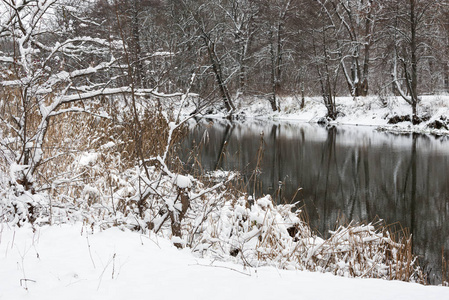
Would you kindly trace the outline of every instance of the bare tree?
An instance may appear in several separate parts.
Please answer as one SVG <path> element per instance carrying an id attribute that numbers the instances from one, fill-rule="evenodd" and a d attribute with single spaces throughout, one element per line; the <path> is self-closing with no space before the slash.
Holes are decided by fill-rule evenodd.
<path id="1" fill-rule="evenodd" d="M 431 29 L 434 25 L 434 14 L 436 12 L 431 10 L 435 7 L 432 1 L 405 0 L 403 1 L 386 1 L 386 5 L 390 22 L 391 39 L 394 47 L 393 66 L 392 76 L 395 89 L 402 97 L 405 101 L 411 105 L 414 122 L 419 122 L 417 106 L 420 101 L 418 94 L 418 87 L 419 81 L 418 66 L 424 56 L 428 55 L 429 47 L 429 40 L 432 36 Z M 403 77 L 399 77 L 402 71 Z"/>
<path id="2" fill-rule="evenodd" d="M 248 80 L 248 74 L 251 70 L 250 61 L 253 53 L 251 53 L 254 40 L 258 31 L 258 25 L 257 20 L 260 15 L 260 6 L 258 1 L 238 0 L 229 0 L 217 5 L 221 7 L 226 18 L 227 30 L 229 36 L 233 36 L 233 46 L 231 50 L 231 54 L 236 63 L 237 73 L 237 79 L 236 92 L 237 96 L 246 92 Z"/>
<path id="3" fill-rule="evenodd" d="M 355 97 L 368 95 L 369 83 L 368 85 L 371 48 L 374 41 L 374 35 L 377 15 L 380 9 L 379 1 L 375 0 L 352 0 L 348 1 L 338 0 L 331 0 L 331 4 L 333 12 L 333 17 L 336 18 L 335 23 L 342 28 L 339 35 L 339 44 L 340 48 L 339 53 L 341 66 L 351 95 Z"/>
<path id="4" fill-rule="evenodd" d="M 280 106 L 278 97 L 283 88 L 284 76 L 283 72 L 286 66 L 286 59 L 288 51 L 287 47 L 288 41 L 287 34 L 290 30 L 287 28 L 288 20 L 292 15 L 297 1 L 287 0 L 279 0 L 268 3 L 266 2 L 261 3 L 261 9 L 263 13 L 263 35 L 262 40 L 266 43 L 268 64 L 266 65 L 270 68 L 269 79 L 270 92 L 269 100 L 272 110 L 276 111 L 280 110 Z"/>
<path id="5" fill-rule="evenodd" d="M 337 83 L 341 64 L 340 59 L 338 39 L 339 27 L 334 23 L 334 19 L 331 13 L 330 4 L 327 0 L 318 0 L 318 7 L 315 18 L 317 21 L 310 32 L 311 36 L 313 51 L 313 65 L 315 66 L 324 103 L 327 109 L 327 117 L 334 120 L 337 116 L 336 103 L 335 103 Z"/>
<path id="6" fill-rule="evenodd" d="M 2 109 L 5 113 L 1 115 L 1 124 L 4 136 L 1 141 L 1 150 L 11 169 L 11 174 L 15 174 L 11 184 L 17 187 L 17 191 L 34 190 L 34 181 L 38 168 L 53 158 L 43 158 L 47 133 L 53 118 L 67 113 L 80 113 L 97 114 L 82 104 L 88 99 L 125 93 L 158 94 L 154 89 L 140 90 L 134 89 L 128 85 L 120 86 L 121 73 L 113 70 L 120 66 L 120 51 L 123 47 L 121 42 L 86 36 L 71 36 L 53 25 L 49 16 L 68 8 L 63 2 L 56 0 L 32 0 L 19 3 L 12 0 L 2 0 L 1 6 L 6 22 L 2 22 L 0 33 L 8 47 L 2 50 L 0 62 L 8 76 L 0 78 L 0 94 L 9 101 L 2 102 Z M 107 113 L 99 113 L 98 117 L 108 118 Z M 82 6 L 78 6 L 80 18 L 82 14 Z"/>
<path id="7" fill-rule="evenodd" d="M 229 117 L 234 113 L 235 107 L 229 88 L 229 84 L 231 79 L 234 74 L 233 70 L 231 53 L 226 42 L 228 41 L 227 36 L 227 31 L 226 18 L 221 5 L 215 1 L 196 1 L 184 0 L 182 4 L 183 13 L 181 15 L 185 18 L 183 26 L 193 27 L 193 32 L 187 37 L 194 40 L 196 48 L 192 49 L 206 58 L 207 66 L 200 66 L 203 70 L 200 75 L 205 74 L 211 74 L 214 78 L 218 93 L 227 112 Z"/>

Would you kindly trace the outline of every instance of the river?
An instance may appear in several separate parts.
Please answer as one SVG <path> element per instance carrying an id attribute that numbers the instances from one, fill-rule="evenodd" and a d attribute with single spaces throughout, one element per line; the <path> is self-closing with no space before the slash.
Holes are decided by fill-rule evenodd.
<path id="1" fill-rule="evenodd" d="M 395 134 L 376 131 L 374 127 L 352 126 L 324 127 L 306 123 L 277 123 L 268 121 L 230 122 L 201 120 L 191 129 L 191 133 L 184 143 L 184 149 L 189 149 L 203 141 L 199 156 L 202 167 L 205 171 L 218 169 L 239 171 L 248 185 L 248 193 L 271 194 L 277 202 L 297 202 L 305 210 L 312 228 L 326 237 L 329 230 L 334 229 L 339 222 L 360 221 L 370 222 L 378 218 L 385 220 L 386 224 L 395 224 L 396 228 L 404 227 L 413 235 L 413 252 L 420 256 L 420 263 L 429 275 L 431 283 L 439 283 L 441 279 L 441 255 L 444 247 L 446 259 L 449 256 L 449 138 L 414 134 Z M 263 152 L 261 163 L 257 164 L 257 156 Z"/>

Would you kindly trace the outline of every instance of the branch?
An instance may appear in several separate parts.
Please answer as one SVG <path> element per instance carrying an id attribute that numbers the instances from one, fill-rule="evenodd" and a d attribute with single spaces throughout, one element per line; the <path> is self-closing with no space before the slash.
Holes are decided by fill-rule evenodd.
<path id="1" fill-rule="evenodd" d="M 396 88 L 401 96 L 408 104 L 412 105 L 412 99 L 406 96 L 399 83 L 397 76 L 397 53 L 395 49 L 393 69 L 392 78 L 393 76 L 393 83 L 394 83 Z"/>
<path id="2" fill-rule="evenodd" d="M 14 59 L 10 57 L 0 56 L 0 62 L 7 63 L 13 63 L 14 61 Z"/>
<path id="3" fill-rule="evenodd" d="M 110 62 L 103 62 L 94 67 L 90 67 L 83 69 L 77 70 L 70 72 L 62 71 L 52 76 L 42 85 L 48 88 L 52 87 L 58 83 L 63 82 L 68 82 L 78 77 L 91 75 L 96 73 L 102 70 L 110 67 L 117 61 L 113 57 Z M 48 89 L 43 89 L 41 93 L 46 94 L 48 93 Z"/>
<path id="4" fill-rule="evenodd" d="M 88 92 L 69 95 L 61 96 L 61 103 L 68 103 L 83 100 L 89 99 L 100 96 L 107 96 L 121 94 L 130 94 L 133 92 L 131 87 L 125 86 L 126 87 L 110 88 L 105 88 L 100 90 L 96 90 Z M 135 89 L 135 95 L 142 96 L 148 95 L 152 95 L 156 97 L 165 98 L 169 98 L 182 96 L 184 93 L 179 93 L 167 94 L 158 92 L 153 89 Z"/>
<path id="5" fill-rule="evenodd" d="M 102 118 L 107 119 L 112 119 L 111 117 L 107 115 L 94 113 L 87 110 L 83 108 L 79 107 L 71 107 L 73 108 L 64 109 L 58 110 L 60 111 L 54 111 L 52 112 L 47 116 L 52 117 L 57 116 L 62 114 L 71 113 L 85 113 L 93 116 Z"/>

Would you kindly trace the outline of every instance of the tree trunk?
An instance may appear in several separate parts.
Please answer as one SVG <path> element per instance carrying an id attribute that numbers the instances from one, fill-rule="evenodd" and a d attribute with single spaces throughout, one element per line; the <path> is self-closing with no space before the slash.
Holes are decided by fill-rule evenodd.
<path id="1" fill-rule="evenodd" d="M 417 105 L 418 101 L 417 94 L 417 52 L 416 54 L 417 49 L 416 32 L 417 28 L 415 12 L 416 4 L 416 0 L 410 0 L 410 19 L 411 39 L 410 43 L 411 51 L 411 71 L 410 94 L 412 99 L 412 103 L 413 117 L 416 118 L 417 116 Z"/>
<path id="2" fill-rule="evenodd" d="M 181 203 L 182 206 L 181 211 L 176 211 L 176 208 L 171 209 L 169 212 L 171 223 L 172 235 L 179 238 L 182 238 L 182 232 L 181 223 L 184 216 L 190 206 L 190 201 L 189 197 L 185 189 L 178 188 L 178 195 L 177 200 L 180 199 Z M 178 248 L 183 248 L 183 244 L 176 242 L 173 244 Z"/>
<path id="3" fill-rule="evenodd" d="M 368 95 L 368 81 L 366 77 L 363 81 L 358 81 L 360 82 L 355 83 L 354 96 L 357 97 L 364 97 Z"/>
<path id="4" fill-rule="evenodd" d="M 135 83 L 136 87 L 143 87 L 143 79 L 144 81 L 143 68 L 141 54 L 140 36 L 139 27 L 138 13 L 137 0 L 133 0 L 131 12 L 131 16 L 132 20 L 131 19 L 132 33 L 132 41 L 133 57 L 136 69 L 135 74 Z"/>
<path id="5" fill-rule="evenodd" d="M 279 111 L 279 107 L 277 101 L 277 95 L 279 91 L 280 87 L 279 79 L 278 77 L 280 73 L 280 66 L 278 66 L 279 62 L 280 62 L 279 55 L 275 50 L 273 29 L 271 30 L 270 31 L 270 47 L 271 69 L 271 96 L 269 99 L 271 106 L 272 110 L 275 111 Z M 277 48 L 279 51 L 279 46 Z"/>
<path id="6" fill-rule="evenodd" d="M 222 98 L 228 113 L 232 114 L 235 109 L 235 107 L 231 98 L 225 82 L 224 81 L 220 63 L 215 52 L 215 47 L 214 43 L 210 41 L 208 37 L 203 36 L 203 39 L 206 45 L 209 57 L 218 87 Z"/>

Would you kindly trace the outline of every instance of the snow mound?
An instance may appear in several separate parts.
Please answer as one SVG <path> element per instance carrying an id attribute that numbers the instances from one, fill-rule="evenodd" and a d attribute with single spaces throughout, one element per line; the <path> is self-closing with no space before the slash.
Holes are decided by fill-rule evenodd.
<path id="1" fill-rule="evenodd" d="M 186 176 L 178 174 L 175 178 L 175 182 L 174 183 L 177 187 L 182 189 L 189 188 L 192 186 L 192 182 L 190 178 Z"/>
<path id="2" fill-rule="evenodd" d="M 142 299 L 215 299 L 219 300 L 238 299 L 282 299 L 297 298 L 299 294 L 301 299 L 332 299 L 336 300 L 383 299 L 407 300 L 420 299 L 432 300 L 449 299 L 449 288 L 374 279 L 349 279 L 326 274 L 297 271 L 279 270 L 273 267 L 245 267 L 228 262 L 219 262 L 196 257 L 187 251 L 177 250 L 169 240 L 152 235 L 142 235 L 135 232 L 113 228 L 103 231 L 96 227 L 85 226 L 80 223 L 74 225 L 46 226 L 34 230 L 30 227 L 15 228 L 2 223 L 0 227 L 0 267 L 0 299 L 66 300 L 91 299 L 101 300 Z"/>

